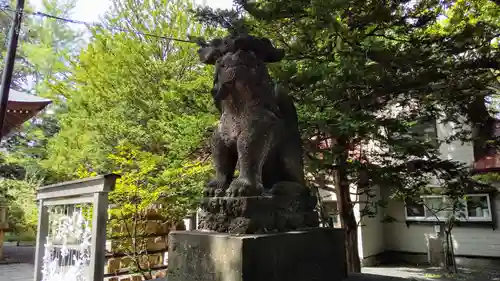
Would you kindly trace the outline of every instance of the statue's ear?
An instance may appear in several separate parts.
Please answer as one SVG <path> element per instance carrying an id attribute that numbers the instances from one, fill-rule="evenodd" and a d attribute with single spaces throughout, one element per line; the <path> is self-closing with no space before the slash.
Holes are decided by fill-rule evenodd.
<path id="1" fill-rule="evenodd" d="M 239 50 L 247 51 L 251 50 L 255 52 L 255 40 L 253 36 L 240 36 L 236 38 L 233 40 L 234 49 Z"/>
<path id="2" fill-rule="evenodd" d="M 201 63 L 202 62 L 206 64 L 214 65 L 217 59 L 221 57 L 222 56 L 222 52 L 217 48 L 215 48 L 211 46 L 207 47 L 199 48 L 198 53 Z"/>
<path id="3" fill-rule="evenodd" d="M 278 62 L 282 60 L 284 58 L 285 54 L 285 50 L 283 49 L 278 48 L 274 48 L 268 52 L 266 57 L 264 61 L 269 63 Z"/>
<path id="4" fill-rule="evenodd" d="M 269 63 L 281 61 L 284 57 L 285 53 L 284 49 L 276 48 L 273 45 L 269 39 L 265 38 L 260 38 L 262 46 L 263 54 L 264 56 L 263 61 Z"/>
<path id="5" fill-rule="evenodd" d="M 250 36 L 243 36 L 235 40 L 235 46 L 239 49 L 246 50 L 250 50 L 254 52 L 259 59 L 266 63 L 269 63 L 281 61 L 284 57 L 285 51 L 282 49 L 275 48 L 269 39 L 265 38 L 261 38 Z"/>

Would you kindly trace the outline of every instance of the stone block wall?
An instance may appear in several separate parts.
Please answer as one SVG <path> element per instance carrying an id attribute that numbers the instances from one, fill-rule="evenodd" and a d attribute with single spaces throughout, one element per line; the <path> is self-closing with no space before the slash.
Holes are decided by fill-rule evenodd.
<path id="1" fill-rule="evenodd" d="M 136 229 L 141 229 L 141 233 L 137 239 L 137 243 L 141 245 L 137 248 L 145 253 L 136 257 L 142 269 L 152 269 L 154 277 L 160 278 L 166 276 L 166 269 L 168 253 L 168 234 L 173 230 L 184 230 L 184 225 L 182 220 L 178 225 L 174 226 L 168 223 L 165 223 L 166 219 L 160 216 L 158 208 L 151 208 L 147 214 L 147 221 L 141 224 L 136 225 Z M 110 281 L 136 281 L 143 280 L 142 275 L 130 272 L 135 266 L 133 258 L 123 252 L 123 245 L 130 250 L 131 239 L 125 235 L 108 238 L 107 249 L 107 261 L 105 267 L 105 274 L 110 277 L 104 279 Z M 113 228 L 111 232 L 115 234 L 118 233 L 126 234 L 128 230 L 132 229 L 132 225 L 120 225 Z"/>
<path id="2" fill-rule="evenodd" d="M 140 275 L 128 275 L 130 276 L 115 277 L 111 277 L 104 280 L 105 281 L 140 281 L 144 280 L 142 276 Z M 153 273 L 153 280 L 159 278 L 164 278 L 166 275 L 166 270 L 161 270 L 163 271 L 157 271 Z"/>
<path id="3" fill-rule="evenodd" d="M 3 248 L 4 241 L 6 232 L 9 230 L 9 226 L 7 222 L 0 222 L 0 261 L 2 261 L 4 259 Z M 1 213 L 1 209 L 0 211 Z"/>

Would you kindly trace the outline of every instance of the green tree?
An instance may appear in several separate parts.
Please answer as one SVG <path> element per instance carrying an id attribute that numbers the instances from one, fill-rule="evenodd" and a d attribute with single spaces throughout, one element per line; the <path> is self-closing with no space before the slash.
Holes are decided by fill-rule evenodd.
<path id="1" fill-rule="evenodd" d="M 58 131 L 58 122 L 54 115 L 49 112 L 43 112 L 31 120 L 26 122 L 16 131 L 3 140 L 2 147 L 6 149 L 6 153 L 2 157 L 1 171 L 0 175 L 2 179 L 1 188 L 5 189 L 9 198 L 9 223 L 13 227 L 15 235 L 9 239 L 33 239 L 36 232 L 36 217 L 35 195 L 36 189 L 49 175 L 39 162 L 46 157 L 46 146 L 48 139 Z M 37 95 L 54 98 L 50 95 L 48 86 L 52 84 L 57 80 L 65 77 L 68 72 L 69 60 L 78 46 L 81 34 L 73 30 L 68 26 L 54 20 L 30 16 L 26 13 L 23 18 L 15 65 L 13 81 L 11 88 Z M 42 8 L 44 12 L 58 16 L 67 17 L 73 8 L 76 1 L 63 1 L 47 0 L 42 2 Z M 0 40 L 4 40 L 12 23 L 13 12 L 8 9 L 0 12 L 0 27 L 2 36 Z M 51 111 L 57 111 L 61 109 L 60 105 L 51 105 Z M 3 44 L 0 49 L 4 55 L 7 45 Z M 32 6 L 27 2 L 26 11 L 32 11 Z M 3 57 L 0 66 L 3 70 Z"/>
<path id="2" fill-rule="evenodd" d="M 12 88 L 17 90 L 31 92 L 35 91 L 35 87 L 40 87 L 47 76 L 56 76 L 55 73 L 62 73 L 61 69 L 64 68 L 64 58 L 69 54 L 67 50 L 73 50 L 82 44 L 81 37 L 81 32 L 77 32 L 66 24 L 56 20 L 31 15 L 27 13 L 23 15 L 15 66 L 13 75 Z M 0 47 L 2 55 L 0 62 L 1 69 L 3 70 L 5 55 L 7 48 L 7 37 L 12 23 L 15 5 L 15 1 L 0 1 L 0 41 L 3 42 Z M 43 0 L 42 3 L 41 11 L 53 15 L 63 17 L 68 17 L 71 13 L 75 6 L 76 1 L 72 0 Z M 33 12 L 34 8 L 28 0 L 24 8 L 28 12 Z"/>
<path id="3" fill-rule="evenodd" d="M 35 191 L 41 182 L 34 178 L 24 178 L 23 180 L 3 178 L 0 181 L 0 200 L 6 200 L 8 211 L 8 219 L 7 221 L 12 231 L 9 235 L 10 236 L 9 240 L 25 240 L 34 241 L 36 236 L 37 224 L 37 211 L 38 211 L 35 200 Z"/>
<path id="4" fill-rule="evenodd" d="M 23 19 L 23 23 L 21 31 L 22 36 L 19 44 L 18 55 L 15 72 L 24 78 L 23 86 L 14 86 L 37 96 L 51 98 L 54 102 L 47 111 L 41 112 L 33 119 L 24 123 L 17 131 L 8 136 L 3 145 L 9 153 L 9 160 L 23 166 L 30 175 L 35 175 L 40 178 L 50 177 L 40 165 L 40 160 L 46 157 L 46 147 L 48 140 L 58 132 L 59 128 L 55 113 L 65 110 L 63 101 L 60 96 L 54 95 L 54 91 L 49 88 L 58 81 L 66 78 L 69 73 L 71 61 L 77 54 L 82 45 L 83 32 L 75 30 L 67 24 L 52 19 L 30 16 L 26 14 Z M 42 12 L 61 17 L 69 17 L 75 6 L 76 0 L 43 0 L 42 5 Z M 33 10 L 29 4 L 27 10 Z"/>
<path id="5" fill-rule="evenodd" d="M 125 140 L 145 151 L 170 158 L 169 166 L 174 167 L 179 165 L 191 155 L 195 155 L 196 149 L 205 140 L 207 129 L 213 125 L 216 119 L 210 108 L 210 98 L 206 94 L 210 84 L 209 71 L 196 67 L 196 46 L 157 38 L 145 37 L 134 32 L 147 32 L 163 36 L 182 37 L 178 34 L 192 28 L 194 34 L 201 32 L 201 26 L 192 25 L 183 11 L 185 3 L 179 2 L 172 2 L 150 15 L 155 23 L 161 23 L 161 26 L 149 27 L 147 23 L 134 25 L 129 33 L 116 33 L 104 30 L 96 30 L 94 39 L 81 54 L 78 61 L 73 68 L 71 77 L 55 85 L 52 89 L 65 98 L 67 102 L 68 112 L 58 115 L 61 122 L 61 131 L 51 142 L 49 163 L 65 177 L 73 175 L 81 165 L 95 172 L 111 172 L 114 168 L 107 156 L 113 154 L 118 143 Z M 109 21 L 117 25 L 129 18 L 136 18 L 125 13 L 141 13 L 152 10 L 149 3 L 136 7 L 133 1 L 116 1 L 121 5 L 130 4 L 123 8 L 118 7 L 114 12 L 119 16 L 112 16 Z"/>
<path id="6" fill-rule="evenodd" d="M 111 203 L 119 207 L 112 210 L 116 222 L 124 224 L 134 222 L 142 223 L 148 207 L 161 202 L 165 223 L 175 224 L 194 208 L 207 178 L 212 172 L 206 153 L 210 130 L 215 124 L 217 116 L 209 92 L 212 83 L 210 70 L 198 66 L 197 45 L 139 34 L 145 33 L 166 37 L 184 38 L 187 31 L 194 36 L 209 35 L 210 29 L 203 29 L 186 11 L 192 7 L 191 3 L 183 0 L 171 1 L 141 1 L 114 1 L 114 6 L 103 23 L 125 29 L 131 32 L 117 32 L 95 28 L 90 44 L 81 53 L 68 78 L 53 85 L 50 90 L 66 99 L 67 111 L 57 114 L 61 129 L 49 142 L 47 157 L 43 162 L 44 166 L 54 172 L 58 180 L 63 180 L 113 172 L 121 174 L 115 190 L 110 196 Z M 125 253 L 136 258 L 136 265 L 140 265 L 140 257 L 145 251 L 123 246 Z M 139 241 L 140 233 L 133 232 L 124 240 Z"/>
<path id="7" fill-rule="evenodd" d="M 0 51 L 1 55 L 0 62 L 1 72 L 3 72 L 5 60 L 6 53 L 8 45 L 7 39 L 13 19 L 13 13 L 10 8 L 15 7 L 15 1 L 4 0 L 0 2 L 0 42 L 3 42 L 0 46 Z M 24 64 L 25 60 L 23 52 L 18 51 L 16 55 L 16 59 L 15 70 L 13 73 L 12 78 L 11 87 L 17 90 L 21 90 L 26 86 L 27 78 L 29 72 L 26 68 Z M 26 32 L 22 30 L 19 35 L 19 41 L 27 40 L 29 37 Z M 28 2 L 25 7 L 29 10 L 31 8 Z"/>

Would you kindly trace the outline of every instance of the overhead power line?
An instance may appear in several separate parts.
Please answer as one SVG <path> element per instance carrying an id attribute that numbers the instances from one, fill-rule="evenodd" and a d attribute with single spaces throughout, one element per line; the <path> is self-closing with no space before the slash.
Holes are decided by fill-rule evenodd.
<path id="1" fill-rule="evenodd" d="M 12 9 L 8 6 L 5 6 L 0 9 L 5 10 L 12 12 L 23 14 L 31 16 L 36 16 L 53 19 L 59 21 L 76 24 L 84 25 L 88 27 L 97 27 L 108 30 L 113 31 L 117 31 L 150 37 L 166 40 L 187 43 L 197 43 L 196 41 L 185 39 L 181 39 L 177 38 L 158 35 L 138 31 L 134 31 L 125 29 L 118 27 L 108 26 L 98 23 L 89 22 L 71 19 L 61 17 L 52 15 L 46 13 L 40 12 L 19 11 Z"/>

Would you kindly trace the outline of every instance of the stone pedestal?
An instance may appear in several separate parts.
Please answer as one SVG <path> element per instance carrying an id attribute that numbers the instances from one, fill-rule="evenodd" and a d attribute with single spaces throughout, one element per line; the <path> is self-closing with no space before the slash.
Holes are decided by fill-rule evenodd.
<path id="1" fill-rule="evenodd" d="M 268 234 L 235 235 L 220 233 L 193 231 L 176 231 L 169 234 L 169 265 L 168 281 L 313 281 L 340 281 L 347 277 L 344 242 L 344 229 L 314 228 L 298 231 Z"/>
<path id="2" fill-rule="evenodd" d="M 310 208 L 303 208 L 293 200 L 285 200 L 290 197 L 264 196 L 257 196 L 255 197 L 212 197 L 202 199 L 201 206 L 199 229 L 238 234 L 248 234 L 289 231 L 304 228 L 318 226 L 318 216 L 313 207 L 316 202 L 314 197 Z"/>
<path id="3" fill-rule="evenodd" d="M 311 194 L 310 190 L 299 184 L 292 182 L 279 182 L 273 186 L 271 190 L 262 196 L 246 197 L 206 197 L 201 200 L 198 229 L 225 233 L 242 234 L 250 234 L 293 231 L 298 229 L 318 227 L 319 223 L 318 215 L 315 209 L 317 202 L 317 198 Z"/>

